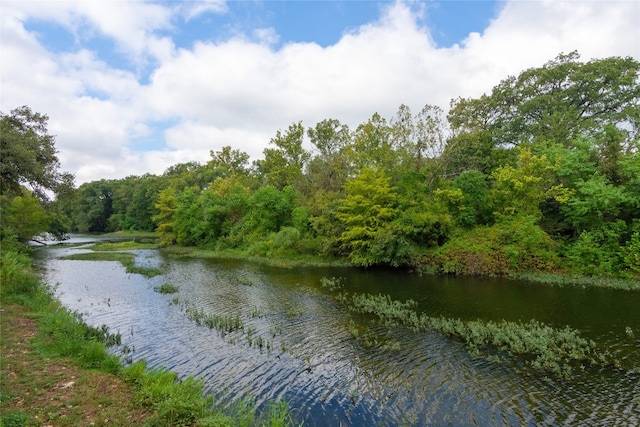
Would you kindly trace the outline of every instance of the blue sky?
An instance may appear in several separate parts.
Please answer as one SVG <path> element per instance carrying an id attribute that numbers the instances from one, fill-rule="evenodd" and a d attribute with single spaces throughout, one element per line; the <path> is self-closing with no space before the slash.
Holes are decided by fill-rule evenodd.
<path id="1" fill-rule="evenodd" d="M 640 57 L 640 2 L 607 0 L 393 1 L 164 1 L 127 0 L 101 1 L 64 0 L 50 1 L 0 1 L 0 108 L 4 113 L 23 104 L 50 116 L 49 129 L 55 136 L 62 168 L 75 174 L 77 183 L 104 178 L 120 178 L 131 174 L 162 173 L 167 167 L 183 161 L 207 162 L 209 150 L 217 150 L 228 144 L 257 159 L 276 132 L 299 120 L 308 128 L 326 118 L 336 118 L 353 129 L 377 112 L 390 121 L 401 104 L 408 105 L 415 114 L 426 104 L 447 108 L 451 98 L 479 96 L 503 79 L 531 66 L 540 66 L 560 53 L 579 50 L 584 60 L 615 55 Z"/>
<path id="2" fill-rule="evenodd" d="M 278 38 L 273 44 L 276 49 L 290 43 L 315 43 L 323 47 L 337 44 L 344 34 L 355 31 L 360 27 L 376 20 L 391 2 L 358 0 L 338 1 L 323 0 L 271 1 L 244 1 L 228 1 L 224 13 L 206 13 L 187 20 L 173 19 L 172 27 L 158 32 L 171 38 L 177 47 L 188 49 L 197 41 L 222 42 L 239 33 L 248 34 L 258 28 L 273 28 Z M 439 47 L 449 47 L 464 40 L 472 32 L 482 32 L 499 10 L 499 2 L 486 0 L 446 0 L 413 2 L 412 7 L 422 12 L 416 21 L 421 25 L 428 28 L 430 35 Z M 39 42 L 52 52 L 65 52 L 85 47 L 99 53 L 100 58 L 114 67 L 125 69 L 132 66 L 133 59 L 118 48 L 114 40 L 105 35 L 87 28 L 75 33 L 55 22 L 35 18 L 25 21 L 25 29 L 36 34 Z M 152 71 L 155 64 L 147 64 L 145 71 Z M 143 71 L 141 77 L 144 82 L 145 76 Z"/>

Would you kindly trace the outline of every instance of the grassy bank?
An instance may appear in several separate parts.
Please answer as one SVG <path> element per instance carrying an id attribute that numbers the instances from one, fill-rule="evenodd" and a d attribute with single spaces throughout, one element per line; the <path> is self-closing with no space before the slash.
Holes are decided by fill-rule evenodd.
<path id="1" fill-rule="evenodd" d="M 286 268 L 310 266 L 313 267 L 347 267 L 351 266 L 348 260 L 339 258 L 324 258 L 316 256 L 306 255 L 289 256 L 284 258 L 274 257 L 263 257 L 250 255 L 243 251 L 237 250 L 214 251 L 195 247 L 188 247 L 174 245 L 161 248 L 162 252 L 171 256 L 176 257 L 210 259 L 229 259 L 246 260 L 259 263 Z"/>
<path id="2" fill-rule="evenodd" d="M 135 266 L 134 255 L 123 251 L 146 249 L 158 249 L 170 256 L 178 258 L 223 259 L 245 260 L 285 268 L 290 268 L 303 266 L 322 267 L 353 267 L 348 260 L 341 258 L 332 258 L 303 255 L 280 257 L 264 257 L 249 255 L 245 251 L 235 250 L 215 251 L 189 246 L 181 246 L 175 245 L 162 247 L 157 243 L 158 239 L 155 233 L 145 232 L 118 232 L 100 235 L 106 237 L 117 237 L 123 240 L 101 242 L 88 247 L 97 253 L 71 255 L 65 259 L 90 260 L 109 260 L 121 262 L 130 273 L 138 273 L 150 277 L 163 273 L 158 269 Z M 491 269 L 478 271 L 445 271 L 420 263 L 414 269 L 421 274 L 451 274 L 508 277 L 512 279 L 524 280 L 541 284 L 557 286 L 570 286 L 597 287 L 636 291 L 640 290 L 640 280 L 632 277 L 588 276 L 573 273 L 569 270 L 557 269 L 553 272 L 543 271 L 511 271 L 507 269 L 495 271 Z M 489 254 L 484 257 L 488 259 L 500 258 L 494 254 Z M 425 262 L 426 257 L 420 261 Z"/>
<path id="3" fill-rule="evenodd" d="M 216 407 L 213 397 L 204 394 L 203 383 L 193 378 L 179 380 L 174 373 L 162 370 L 149 370 L 143 361 L 124 367 L 120 360 L 108 352 L 108 346 L 119 344 L 119 335 L 110 333 L 106 327 L 94 328 L 83 323 L 79 315 L 69 312 L 54 299 L 48 289 L 32 271 L 29 257 L 15 252 L 2 253 L 0 285 L 0 296 L 2 300 L 1 324 L 2 332 L 0 343 L 2 351 L 1 371 L 3 380 L 0 389 L 0 426 L 76 425 L 214 426 L 282 426 L 292 424 L 291 412 L 285 402 L 275 402 L 259 415 L 250 399 L 246 398 L 225 412 Z"/>

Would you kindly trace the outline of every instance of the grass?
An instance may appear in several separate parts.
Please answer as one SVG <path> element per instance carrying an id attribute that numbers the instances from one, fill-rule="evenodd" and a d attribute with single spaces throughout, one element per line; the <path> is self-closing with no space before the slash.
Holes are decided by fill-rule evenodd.
<path id="1" fill-rule="evenodd" d="M 135 254 L 123 252 L 90 252 L 86 253 L 82 253 L 69 255 L 61 258 L 61 259 L 67 260 L 98 261 L 116 261 L 121 263 L 125 268 L 128 273 L 136 274 L 140 274 L 146 277 L 153 277 L 164 274 L 162 270 L 157 268 L 152 268 L 137 266 L 135 264 Z"/>
<path id="2" fill-rule="evenodd" d="M 145 241 L 135 240 L 129 240 L 125 241 L 123 240 L 121 241 L 107 241 L 99 243 L 89 246 L 88 248 L 95 251 L 124 251 L 131 250 L 152 249 L 156 249 L 159 247 L 156 243 L 144 240 Z"/>
<path id="3" fill-rule="evenodd" d="M 200 326 L 205 326 L 211 329 L 215 329 L 222 333 L 230 333 L 236 331 L 244 331 L 245 327 L 244 323 L 240 317 L 236 315 L 219 315 L 205 312 L 203 309 L 198 309 L 190 307 L 185 310 L 188 318 Z"/>
<path id="4" fill-rule="evenodd" d="M 255 262 L 263 264 L 285 268 L 302 267 L 343 267 L 352 266 L 350 262 L 345 259 L 325 258 L 309 255 L 300 255 L 283 258 L 263 257 L 250 255 L 243 251 L 227 249 L 223 251 L 208 250 L 194 247 L 186 247 L 174 245 L 162 248 L 161 251 L 166 254 L 178 258 L 218 259 L 234 259 Z"/>
<path id="5" fill-rule="evenodd" d="M 622 278 L 599 277 L 572 275 L 565 275 L 545 273 L 519 273 L 509 276 L 514 279 L 525 280 L 545 284 L 559 286 L 566 286 L 599 287 L 623 290 L 636 291 L 640 291 L 640 280 L 636 279 Z"/>
<path id="6" fill-rule="evenodd" d="M 179 292 L 179 287 L 176 286 L 171 284 L 165 283 L 158 287 L 154 287 L 154 290 L 159 293 L 164 294 L 171 294 Z"/>
<path id="7" fill-rule="evenodd" d="M 119 345 L 119 334 L 110 334 L 107 327 L 93 328 L 86 325 L 78 314 L 70 312 L 54 300 L 48 289 L 32 271 L 29 258 L 15 253 L 3 253 L 0 268 L 0 295 L 2 302 L 0 345 L 1 352 L 0 371 L 3 380 L 0 384 L 0 426 L 54 425 L 59 426 L 93 425 L 104 426 L 118 425 L 175 426 L 278 426 L 291 424 L 291 411 L 285 402 L 274 402 L 258 417 L 255 404 L 241 403 L 227 413 L 217 408 L 212 397 L 204 393 L 203 382 L 190 377 L 180 381 L 174 373 L 164 370 L 149 370 L 143 361 L 124 368 L 121 361 L 107 350 L 109 345 Z"/>

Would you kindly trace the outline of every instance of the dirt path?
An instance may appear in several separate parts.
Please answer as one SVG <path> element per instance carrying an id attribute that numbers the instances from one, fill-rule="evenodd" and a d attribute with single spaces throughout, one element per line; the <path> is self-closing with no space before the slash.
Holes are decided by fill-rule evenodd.
<path id="1" fill-rule="evenodd" d="M 47 359 L 34 350 L 32 342 L 38 331 L 36 320 L 29 318 L 23 307 L 12 305 L 0 308 L 0 414 L 2 418 L 1 426 L 141 426 L 152 414 L 134 405 L 132 392 L 130 386 L 117 376 L 80 368 L 73 361 L 63 358 Z"/>

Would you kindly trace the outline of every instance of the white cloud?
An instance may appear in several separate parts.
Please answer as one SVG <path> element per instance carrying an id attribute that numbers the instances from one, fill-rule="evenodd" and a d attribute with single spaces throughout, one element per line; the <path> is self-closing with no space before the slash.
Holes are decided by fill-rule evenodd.
<path id="1" fill-rule="evenodd" d="M 189 21 L 204 14 L 209 13 L 219 14 L 227 12 L 227 6 L 225 0 L 190 0 L 188 1 L 183 1 L 182 6 L 183 14 L 188 22 Z"/>
<path id="2" fill-rule="evenodd" d="M 389 4 L 377 21 L 347 32 L 335 45 L 322 47 L 314 43 L 290 43 L 276 49 L 277 35 L 274 29 L 256 28 L 252 34 L 237 34 L 224 42 L 196 41 L 188 48 L 176 49 L 170 35 L 183 20 L 192 20 L 207 13 L 226 13 L 226 5 L 222 2 L 168 4 L 131 1 L 101 2 L 26 2 L 2 2 L 0 64 L 1 87 L 0 106 L 3 112 L 24 104 L 51 116 L 50 129 L 56 136 L 63 169 L 76 173 L 77 182 L 161 172 L 173 164 L 192 160 L 207 161 L 209 152 L 227 145 L 248 152 L 255 160 L 278 129 L 285 130 L 291 123 L 301 121 L 308 127 L 325 118 L 336 118 L 354 127 L 377 112 L 390 119 L 402 102 L 417 112 L 426 102 L 447 108 L 450 98 L 482 95 L 509 74 L 543 64 L 561 52 L 579 51 L 585 60 L 616 55 L 640 58 L 640 3 L 628 1 L 507 1 L 484 32 L 470 34 L 466 41 L 449 48 L 437 48 L 428 31 L 417 24 L 421 9 L 401 3 Z M 78 43 L 73 52 L 49 52 L 23 24 L 30 20 L 42 20 L 63 26 L 75 35 Z M 111 39 L 136 65 L 133 70 L 118 69 L 83 44 L 96 34 Z M 163 135 L 164 148 L 143 152 L 134 145 L 140 136 Z M 141 82 L 136 67 L 140 64 L 153 67 L 148 82 Z M 151 129 L 157 121 L 175 123 L 163 131 Z"/>

